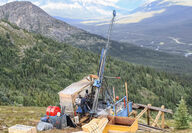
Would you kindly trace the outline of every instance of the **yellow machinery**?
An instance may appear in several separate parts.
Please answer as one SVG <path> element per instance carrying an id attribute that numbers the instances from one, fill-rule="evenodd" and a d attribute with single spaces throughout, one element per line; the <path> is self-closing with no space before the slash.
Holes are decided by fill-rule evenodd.
<path id="1" fill-rule="evenodd" d="M 109 121 L 104 130 L 103 129 L 103 133 L 111 133 L 109 132 L 118 133 L 135 133 L 138 129 L 138 120 L 134 118 L 126 117 L 112 116 L 108 116 Z"/>

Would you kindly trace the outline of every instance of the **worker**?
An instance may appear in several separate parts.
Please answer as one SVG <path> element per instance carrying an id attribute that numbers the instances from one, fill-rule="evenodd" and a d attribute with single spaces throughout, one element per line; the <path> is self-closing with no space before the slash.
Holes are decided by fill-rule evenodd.
<path id="1" fill-rule="evenodd" d="M 80 106 L 82 110 L 82 115 L 86 114 L 85 113 L 86 102 L 86 98 L 85 97 L 81 97 L 80 96 L 81 100 Z"/>
<path id="2" fill-rule="evenodd" d="M 86 90 L 85 98 L 88 98 L 89 94 L 88 95 L 88 90 Z"/>
<path id="3" fill-rule="evenodd" d="M 79 95 L 79 97 L 75 99 L 75 102 L 77 106 L 79 106 L 81 102 L 81 95 Z"/>
<path id="4" fill-rule="evenodd" d="M 56 127 L 57 129 L 61 129 L 61 113 L 59 112 L 57 113 L 56 122 Z"/>
<path id="5" fill-rule="evenodd" d="M 90 110 L 91 102 L 91 95 L 89 95 L 89 91 L 87 90 L 86 89 L 85 99 L 86 97 L 86 101 L 85 105 L 86 103 L 86 107 L 89 111 Z"/>

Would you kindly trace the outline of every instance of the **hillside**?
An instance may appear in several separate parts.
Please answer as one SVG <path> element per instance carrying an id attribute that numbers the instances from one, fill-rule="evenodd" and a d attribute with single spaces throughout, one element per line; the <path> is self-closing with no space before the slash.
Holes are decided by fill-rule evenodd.
<path id="1" fill-rule="evenodd" d="M 29 2 L 25 2 L 21 1 L 22 2 L 13 2 L 0 6 L 0 19 L 8 21 L 15 24 L 21 28 L 31 32 L 38 33 L 51 38 L 58 41 L 73 45 L 74 46 L 93 51 L 95 53 L 100 53 L 101 48 L 105 45 L 106 39 L 102 37 L 85 31 L 74 27 L 62 21 L 56 19 L 47 14 L 47 13 L 38 7 Z M 192 61 L 180 56 L 171 55 L 166 53 L 160 52 L 155 51 L 144 48 L 139 47 L 132 44 L 126 43 L 120 43 L 113 40 L 110 45 L 111 47 L 109 53 L 111 56 L 133 63 L 140 64 L 148 66 L 153 67 L 159 70 L 163 70 L 168 72 L 172 72 L 178 74 L 183 74 L 192 75 Z M 114 35 L 118 35 L 115 32 L 114 30 Z M 107 33 L 106 29 L 103 33 Z"/>
<path id="2" fill-rule="evenodd" d="M 59 41 L 64 41 L 64 38 L 70 37 L 72 33 L 72 35 L 76 33 L 84 32 L 84 31 L 69 25 L 70 24 L 65 23 L 53 18 L 45 12 L 40 8 L 34 5 L 30 2 L 26 1 L 21 1 L 23 2 L 13 2 L 3 5 L 5 6 L 0 6 L 0 19 L 4 19 L 16 24 L 18 26 L 31 32 L 35 32 L 50 37 Z"/>
<path id="3" fill-rule="evenodd" d="M 96 74 L 99 62 L 99 56 L 93 53 L 84 51 L 64 43 L 60 43 L 42 36 L 25 31 L 12 24 L 1 21 L 0 24 L 0 81 L 0 105 L 13 105 L 36 106 L 58 105 L 58 92 L 73 82 L 78 80 L 89 74 Z M 188 81 L 183 79 L 183 81 L 176 76 L 156 71 L 152 69 L 127 63 L 108 56 L 105 72 L 105 75 L 112 76 L 120 76 L 122 80 L 108 80 L 110 89 L 114 86 L 118 95 L 121 96 L 125 95 L 123 86 L 125 81 L 128 81 L 129 97 L 132 101 L 145 104 L 150 103 L 153 105 L 159 106 L 164 103 L 166 107 L 174 109 L 180 98 L 182 95 L 186 99 L 190 109 L 191 105 L 191 95 L 192 87 L 191 80 Z"/>

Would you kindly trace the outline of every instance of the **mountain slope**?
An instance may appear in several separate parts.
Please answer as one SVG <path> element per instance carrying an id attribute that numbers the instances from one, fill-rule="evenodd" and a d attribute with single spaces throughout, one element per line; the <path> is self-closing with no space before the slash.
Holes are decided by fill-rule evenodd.
<path id="1" fill-rule="evenodd" d="M 38 7 L 29 2 L 12 2 L 7 4 L 0 7 L 0 18 L 7 21 L 7 20 L 26 30 L 41 34 L 59 41 L 74 45 L 74 46 L 100 53 L 101 48 L 105 47 L 106 39 L 100 36 L 92 34 L 77 28 L 71 26 L 48 15 L 48 14 Z M 157 69 L 175 73 L 180 74 L 192 74 L 192 67 L 191 69 L 192 62 L 185 58 L 180 56 L 175 56 L 160 52 L 158 52 L 144 48 L 139 47 L 132 44 L 126 43 L 120 43 L 115 41 L 111 41 L 110 47 L 109 54 L 113 56 L 130 62 L 144 65 L 151 66 Z M 118 36 L 115 30 L 114 35 Z"/>
<path id="2" fill-rule="evenodd" d="M 58 40 L 59 41 L 63 41 L 64 38 L 69 36 L 72 34 L 80 32 L 84 32 L 83 31 L 79 29 L 69 25 L 67 23 L 59 21 L 53 18 L 41 9 L 30 2 L 24 1 L 20 2 L 12 2 L 0 7 L 0 19 L 4 19 L 10 21 L 8 22 L 14 23 L 18 26 L 29 31 L 30 31 L 42 34 L 46 36 L 51 37 Z"/>
<path id="3" fill-rule="evenodd" d="M 90 52 L 86 52 L 82 50 L 63 43 L 59 43 L 53 40 L 44 37 L 40 35 L 33 34 L 19 28 L 14 25 L 0 21 L 0 32 L 2 33 L 0 36 L 0 99 L 0 105 L 4 105 L 8 104 L 17 105 L 19 104 L 27 106 L 31 105 L 36 106 L 58 105 L 58 92 L 73 82 L 78 80 L 89 74 L 96 74 L 99 62 L 99 56 Z M 108 56 L 105 71 L 105 75 L 112 76 L 120 76 L 122 80 L 112 80 L 108 81 L 110 89 L 113 85 L 116 89 L 116 93 L 121 97 L 125 95 L 123 85 L 125 81 L 128 81 L 129 87 L 129 95 L 131 100 L 140 103 L 150 103 L 157 106 L 163 104 L 170 108 L 174 109 L 180 98 L 182 95 L 187 100 L 190 107 L 192 106 L 190 100 L 191 84 L 191 80 L 183 82 L 175 76 L 172 76 L 161 72 L 157 72 L 152 69 L 134 65 L 109 57 Z"/>

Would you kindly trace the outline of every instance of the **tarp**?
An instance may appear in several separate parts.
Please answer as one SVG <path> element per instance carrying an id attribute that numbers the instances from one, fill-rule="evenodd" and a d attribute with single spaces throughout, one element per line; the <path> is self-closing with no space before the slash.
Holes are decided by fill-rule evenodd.
<path id="1" fill-rule="evenodd" d="M 92 84 L 93 82 L 89 80 L 86 78 L 83 79 L 77 82 L 73 83 L 58 93 L 59 95 L 62 94 L 67 95 L 65 94 L 70 95 L 75 94 L 77 92 L 81 90 L 81 89 L 86 87 Z"/>
<path id="2" fill-rule="evenodd" d="M 52 124 L 40 121 L 37 126 L 37 130 L 40 131 L 49 130 L 53 128 L 53 125 Z"/>

